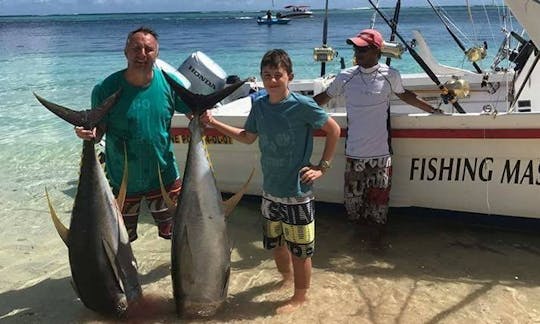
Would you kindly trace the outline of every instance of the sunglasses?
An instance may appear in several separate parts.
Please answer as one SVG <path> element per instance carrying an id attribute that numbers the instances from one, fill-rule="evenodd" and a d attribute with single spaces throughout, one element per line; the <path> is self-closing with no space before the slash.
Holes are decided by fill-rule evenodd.
<path id="1" fill-rule="evenodd" d="M 368 46 L 359 47 L 355 46 L 353 47 L 354 51 L 358 53 L 365 53 L 371 50 L 375 49 L 375 47 L 370 45 Z"/>

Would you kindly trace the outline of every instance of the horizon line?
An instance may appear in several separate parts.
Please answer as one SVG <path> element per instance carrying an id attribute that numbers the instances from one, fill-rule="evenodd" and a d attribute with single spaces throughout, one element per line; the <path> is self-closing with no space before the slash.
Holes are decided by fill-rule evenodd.
<path id="1" fill-rule="evenodd" d="M 159 14 L 182 13 L 218 13 L 222 12 L 229 13 L 252 13 L 265 12 L 266 10 L 263 9 L 259 10 L 252 10 L 248 11 L 244 10 L 197 10 L 175 11 L 147 11 L 143 12 L 137 11 L 111 12 L 94 12 L 72 13 L 55 13 L 33 14 L 0 14 L 0 17 L 41 17 L 64 16 L 73 16 L 96 15 L 106 15 L 129 14 Z M 351 8 L 329 8 L 329 11 L 335 11 L 352 10 L 356 11 L 373 10 L 373 7 L 355 7 Z M 472 5 L 469 7 L 503 7 L 505 5 L 489 4 L 487 5 Z M 416 6 L 405 6 L 402 8 L 430 8 L 429 6 L 423 5 Z M 455 7 L 468 7 L 465 5 L 443 5 L 442 8 Z M 392 9 L 395 7 L 389 6 L 387 7 L 381 7 L 378 9 Z M 325 9 L 316 8 L 312 11 L 324 11 Z"/>

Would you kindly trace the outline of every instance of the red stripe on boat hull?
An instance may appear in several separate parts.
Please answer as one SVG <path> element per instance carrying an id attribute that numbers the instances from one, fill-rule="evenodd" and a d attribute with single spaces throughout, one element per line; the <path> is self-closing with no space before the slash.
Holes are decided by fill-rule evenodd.
<path id="1" fill-rule="evenodd" d="M 428 139 L 433 138 L 456 139 L 536 139 L 540 138 L 540 129 L 392 129 L 392 138 L 409 138 Z M 170 133 L 174 136 L 181 135 L 189 135 L 189 132 L 188 128 L 172 128 Z M 210 136 L 219 136 L 224 135 L 212 128 L 205 129 L 205 135 Z M 315 130 L 314 135 L 316 137 L 324 137 L 325 133 L 321 130 Z M 341 137 L 345 137 L 347 132 L 346 128 L 341 128 Z"/>

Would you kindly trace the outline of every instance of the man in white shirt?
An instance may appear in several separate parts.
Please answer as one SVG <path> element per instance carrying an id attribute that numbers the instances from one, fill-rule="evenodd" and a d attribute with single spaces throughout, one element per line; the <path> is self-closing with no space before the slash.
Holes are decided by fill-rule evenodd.
<path id="1" fill-rule="evenodd" d="M 390 138 L 390 100 L 392 93 L 406 103 L 430 113 L 441 113 L 439 109 L 433 108 L 430 104 L 419 98 L 412 92 L 403 88 L 401 77 L 398 71 L 379 62 L 383 45 L 383 37 L 376 29 L 364 29 L 357 36 L 347 39 L 347 44 L 353 45 L 354 51 L 355 66 L 342 70 L 325 91 L 315 96 L 315 101 L 320 105 L 326 104 L 332 97 L 345 94 L 348 126 L 345 151 L 346 157 L 344 200 L 349 219 L 367 223 L 370 227 L 370 238 L 373 247 L 382 247 L 382 240 L 387 221 L 388 205 L 391 183 L 391 151 Z"/>

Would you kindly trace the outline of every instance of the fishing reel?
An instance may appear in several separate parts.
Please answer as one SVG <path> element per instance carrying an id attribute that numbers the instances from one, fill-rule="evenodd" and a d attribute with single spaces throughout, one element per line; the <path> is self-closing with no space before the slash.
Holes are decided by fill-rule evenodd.
<path id="1" fill-rule="evenodd" d="M 480 45 L 469 48 L 466 52 L 465 50 L 465 54 L 469 61 L 474 62 L 476 62 L 484 59 L 487 55 L 487 47 L 484 43 L 484 45 Z"/>
<path id="2" fill-rule="evenodd" d="M 313 57 L 316 62 L 328 62 L 332 61 L 337 55 L 337 52 L 330 47 L 323 45 L 322 47 L 314 48 L 313 53 Z"/>
<path id="3" fill-rule="evenodd" d="M 405 47 L 400 43 L 383 41 L 383 45 L 381 49 L 381 55 L 388 57 L 397 59 L 401 59 L 401 56 L 405 50 Z"/>
<path id="4" fill-rule="evenodd" d="M 456 102 L 457 100 L 468 96 L 470 92 L 470 86 L 469 82 L 463 79 L 459 79 L 458 77 L 452 75 L 452 78 L 446 82 L 445 82 L 444 86 L 444 90 L 441 96 L 445 104 L 452 103 Z"/>

